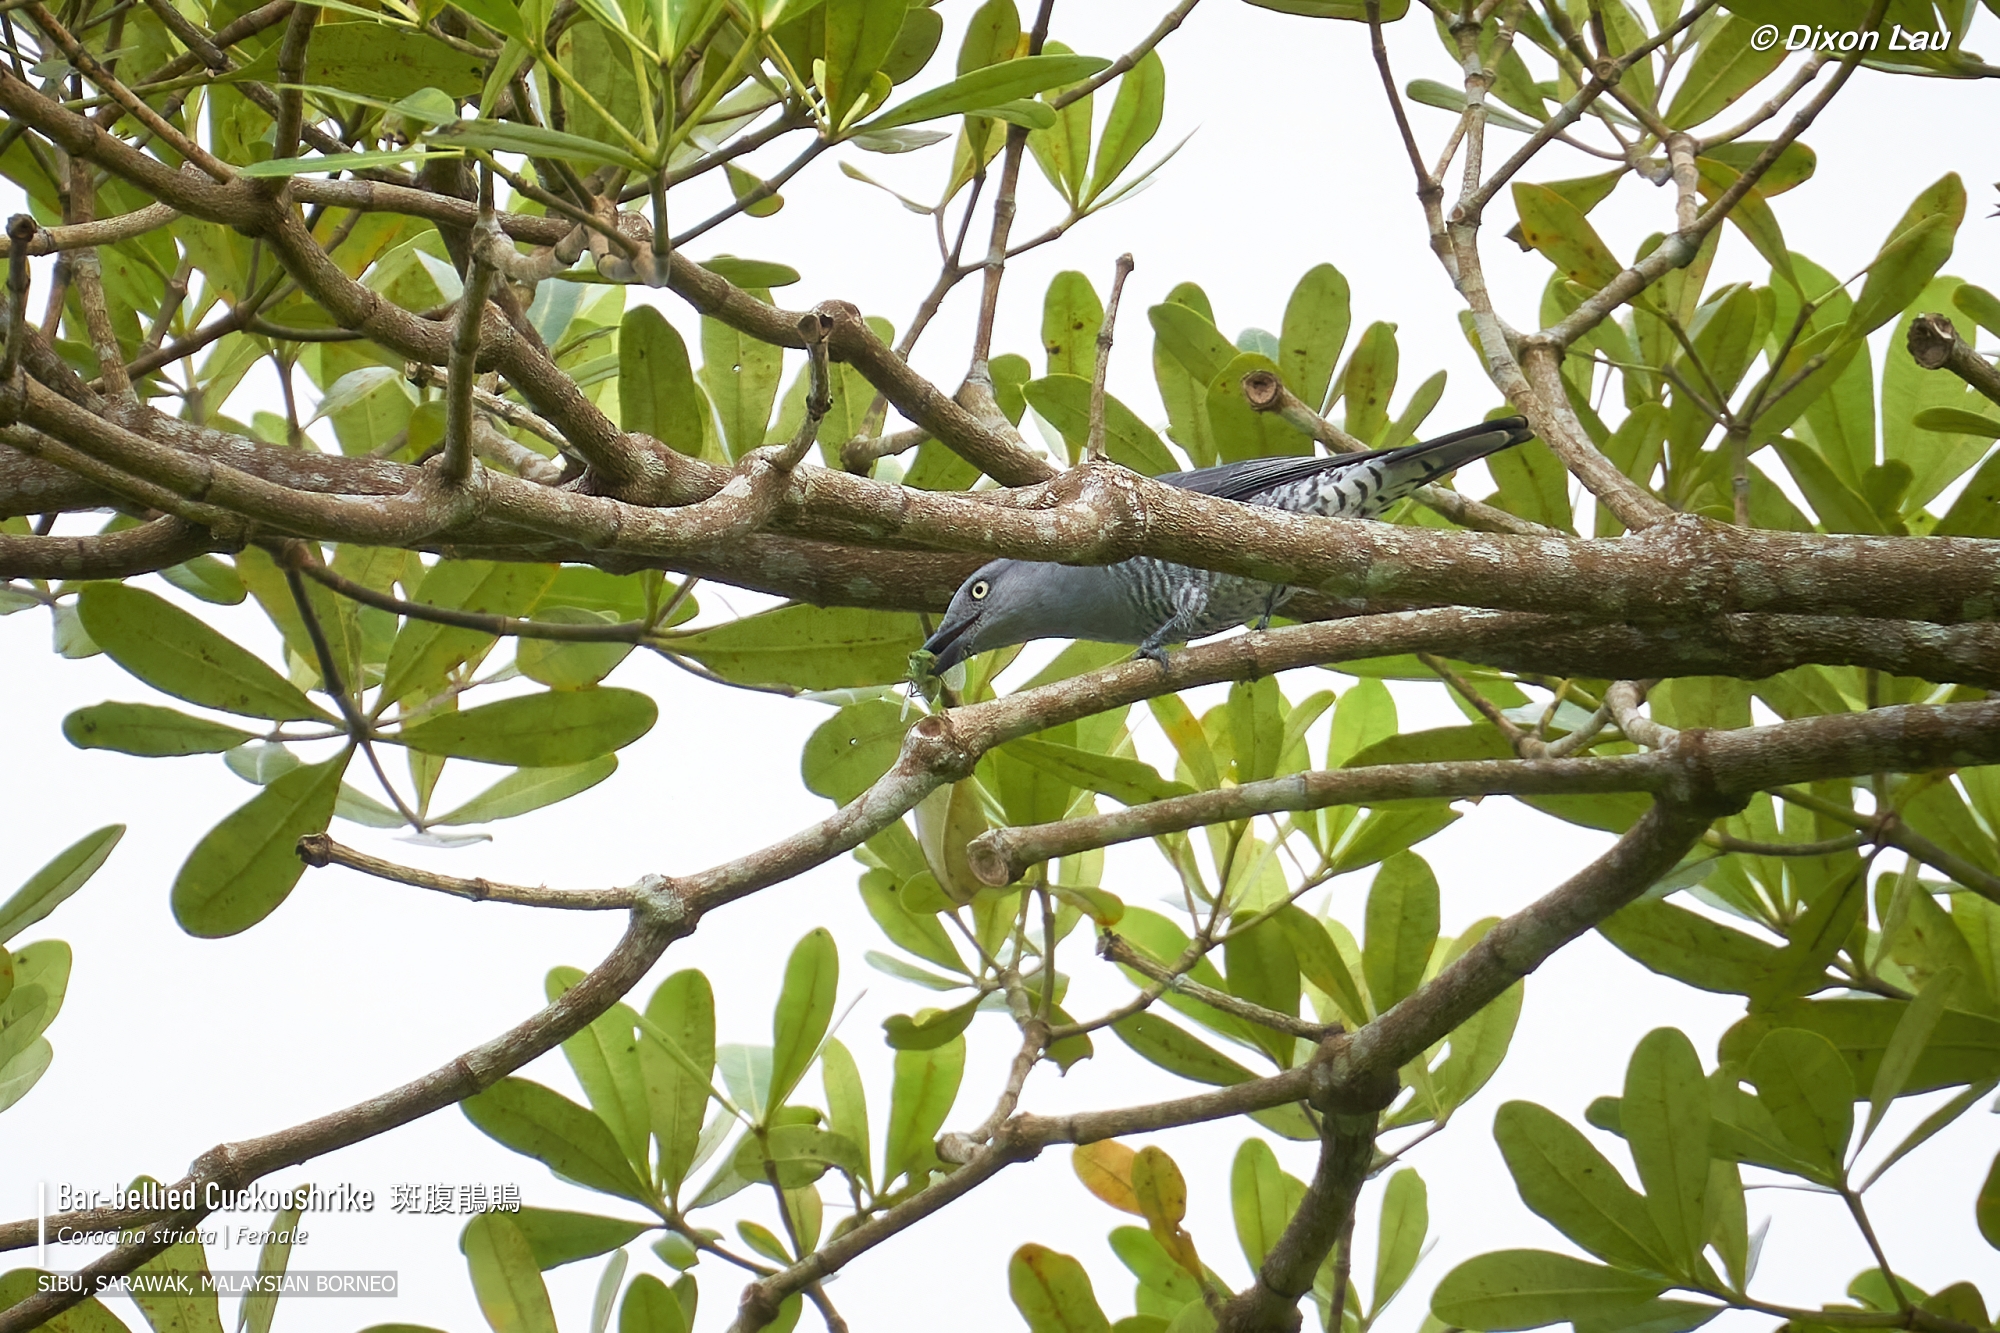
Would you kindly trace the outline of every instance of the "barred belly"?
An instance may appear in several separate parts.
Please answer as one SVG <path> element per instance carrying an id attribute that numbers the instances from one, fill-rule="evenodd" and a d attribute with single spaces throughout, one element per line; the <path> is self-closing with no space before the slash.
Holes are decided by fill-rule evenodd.
<path id="1" fill-rule="evenodd" d="M 1185 566 L 1140 556 L 1114 567 L 1126 576 L 1144 620 L 1160 625 L 1179 617 L 1177 640 L 1191 641 L 1263 618 L 1277 609 L 1290 595 L 1293 589 L 1242 576 Z"/>

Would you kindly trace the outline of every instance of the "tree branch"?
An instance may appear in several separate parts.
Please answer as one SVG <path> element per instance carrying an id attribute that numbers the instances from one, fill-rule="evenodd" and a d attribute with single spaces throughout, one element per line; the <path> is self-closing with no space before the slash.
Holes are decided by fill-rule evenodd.
<path id="1" fill-rule="evenodd" d="M 2000 700 L 1965 704 L 1896 706 L 1850 714 L 1833 714 L 1732 731 L 1673 732 L 1660 749 L 1636 755 L 1397 764 L 1321 770 L 1159 800 L 1099 815 L 982 833 L 968 847 L 970 862 L 980 881 L 997 886 L 1015 881 L 1035 864 L 1092 849 L 1260 815 L 1405 799 L 1452 799 L 1496 794 L 1543 795 L 1636 791 L 1684 801 L 1700 790 L 1733 800 L 1792 783 L 1891 771 L 1910 772 L 1951 765 L 2000 762 Z"/>
<path id="2" fill-rule="evenodd" d="M 1928 370 L 1946 369 L 1991 400 L 2000 404 L 2000 370 L 1978 354 L 1959 335 L 1951 320 L 1940 313 L 1929 313 L 1914 319 L 1907 332 L 1906 340 L 1909 353 L 1921 368 Z"/>

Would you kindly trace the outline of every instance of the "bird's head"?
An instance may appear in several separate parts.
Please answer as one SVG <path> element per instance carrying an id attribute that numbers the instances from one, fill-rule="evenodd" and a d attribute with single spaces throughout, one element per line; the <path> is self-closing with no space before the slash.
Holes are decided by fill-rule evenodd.
<path id="1" fill-rule="evenodd" d="M 1064 567 L 1002 558 L 980 567 L 956 592 L 941 623 L 923 647 L 936 657 L 932 669 L 940 674 L 977 653 L 1061 632 L 1047 628 L 1044 610 L 1051 573 Z"/>

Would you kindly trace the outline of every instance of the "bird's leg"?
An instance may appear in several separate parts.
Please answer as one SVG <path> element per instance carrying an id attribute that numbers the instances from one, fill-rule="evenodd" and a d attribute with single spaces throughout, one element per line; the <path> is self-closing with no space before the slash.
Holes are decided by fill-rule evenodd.
<path id="1" fill-rule="evenodd" d="M 1181 615 L 1176 615 L 1149 636 L 1137 646 L 1135 656 L 1155 661 L 1164 669 L 1167 665 L 1166 645 L 1180 640 L 1178 627 L 1182 619 Z"/>
<path id="2" fill-rule="evenodd" d="M 1200 622 L 1207 609 L 1207 588 L 1191 579 L 1176 595 L 1176 611 L 1138 645 L 1136 656 L 1153 660 L 1165 668 L 1167 662 L 1165 649 L 1168 644 L 1185 641 Z"/>
<path id="3" fill-rule="evenodd" d="M 1284 585 L 1269 585 L 1263 610 L 1259 617 L 1249 627 L 1256 631 L 1268 630 L 1272 619 L 1276 612 L 1289 597 L 1292 589 Z"/>

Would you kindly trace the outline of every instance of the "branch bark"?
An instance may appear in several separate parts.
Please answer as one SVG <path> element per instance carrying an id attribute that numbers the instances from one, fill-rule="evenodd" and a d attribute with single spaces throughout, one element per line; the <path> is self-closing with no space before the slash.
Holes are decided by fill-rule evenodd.
<path id="1" fill-rule="evenodd" d="M 1978 354 L 1959 336 L 1952 320 L 1940 313 L 1928 313 L 1912 321 L 1906 336 L 1908 350 L 1919 366 L 1928 370 L 1945 369 L 1957 376 L 1990 400 L 2000 404 L 2000 370 Z"/>
<path id="2" fill-rule="evenodd" d="M 1737 801 L 1756 791 L 1812 780 L 2000 762 L 2000 699 L 1965 704 L 1893 706 L 1859 713 L 1835 714 L 1731 731 L 1673 732 L 1660 749 L 1633 755 L 1555 759 L 1504 759 L 1382 765 L 1316 771 L 1170 798 L 1079 819 L 988 831 L 969 844 L 971 866 L 982 881 L 1000 886 L 1044 861 L 1112 844 L 1266 814 L 1395 800 L 1634 791 L 1685 802 L 1702 792 Z"/>

